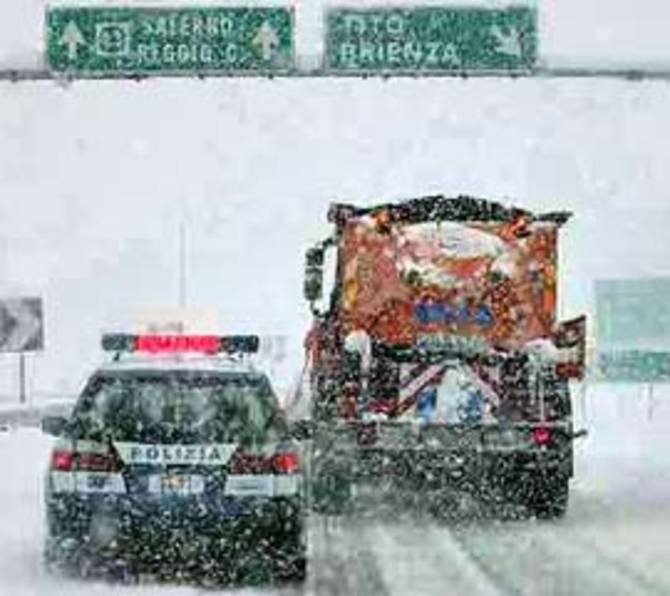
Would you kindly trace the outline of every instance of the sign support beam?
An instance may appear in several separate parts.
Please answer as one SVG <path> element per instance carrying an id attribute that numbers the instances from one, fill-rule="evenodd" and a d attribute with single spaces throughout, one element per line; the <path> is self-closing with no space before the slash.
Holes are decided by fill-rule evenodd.
<path id="1" fill-rule="evenodd" d="M 323 79 L 334 78 L 387 79 L 391 78 L 436 79 L 478 79 L 482 78 L 509 79 L 599 79 L 622 80 L 628 82 L 659 81 L 670 82 L 670 68 L 630 68 L 623 66 L 618 68 L 576 67 L 539 67 L 527 72 L 463 72 L 389 73 L 385 72 L 360 74 L 356 73 L 330 73 L 320 69 L 306 71 L 300 70 L 290 70 L 274 73 L 177 73 L 161 74 L 159 78 L 196 78 L 203 79 L 212 78 L 233 79 L 244 77 L 265 78 L 269 79 L 312 78 Z M 29 69 L 0 68 L 0 82 L 20 83 L 29 82 L 52 81 L 64 83 L 72 82 L 76 77 L 66 74 L 55 74 L 41 68 Z M 138 82 L 159 76 L 147 74 L 110 74 L 95 78 L 130 80 Z"/>
<path id="2" fill-rule="evenodd" d="M 22 405 L 26 403 L 26 376 L 25 353 L 20 351 L 19 356 L 19 401 Z"/>

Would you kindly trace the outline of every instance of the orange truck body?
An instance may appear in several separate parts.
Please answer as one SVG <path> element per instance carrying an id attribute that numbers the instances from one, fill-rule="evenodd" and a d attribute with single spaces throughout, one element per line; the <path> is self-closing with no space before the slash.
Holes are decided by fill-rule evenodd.
<path id="1" fill-rule="evenodd" d="M 518 350 L 531 340 L 551 337 L 556 325 L 557 222 L 526 222 L 521 219 L 509 222 L 427 222 L 386 226 L 371 214 L 348 220 L 342 233 L 342 321 L 344 334 L 360 329 L 384 343 L 414 345 L 420 338 L 435 335 L 479 337 L 490 345 L 509 350 Z"/>

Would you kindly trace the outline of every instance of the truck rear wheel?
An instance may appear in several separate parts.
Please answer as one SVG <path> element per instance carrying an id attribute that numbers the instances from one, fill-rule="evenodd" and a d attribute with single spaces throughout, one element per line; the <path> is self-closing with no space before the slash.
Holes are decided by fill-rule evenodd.
<path id="1" fill-rule="evenodd" d="M 562 517 L 566 514 L 569 500 L 569 476 L 562 474 L 557 474 L 543 473 L 538 477 L 534 478 L 527 489 L 525 501 L 524 505 L 528 508 L 529 512 L 539 519 L 557 519 Z"/>
<path id="2" fill-rule="evenodd" d="M 337 515 L 345 512 L 352 500 L 351 481 L 343 471 L 332 469 L 325 469 L 315 474 L 312 483 L 312 510 L 316 513 Z"/>

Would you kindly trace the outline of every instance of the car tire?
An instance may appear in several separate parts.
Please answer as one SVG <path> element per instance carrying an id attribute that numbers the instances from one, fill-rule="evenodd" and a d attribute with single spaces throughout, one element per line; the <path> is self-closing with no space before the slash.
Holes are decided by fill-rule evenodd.
<path id="1" fill-rule="evenodd" d="M 307 557 L 301 556 L 289 562 L 280 575 L 280 579 L 283 581 L 301 583 L 305 581 L 307 577 Z"/>
<path id="2" fill-rule="evenodd" d="M 283 525 L 285 532 L 280 542 L 275 544 L 274 551 L 268 554 L 270 559 L 274 561 L 273 572 L 273 578 L 277 581 L 302 582 L 306 578 L 307 570 L 307 537 L 306 518 L 304 510 L 301 508 L 285 519 Z"/>
<path id="3" fill-rule="evenodd" d="M 55 542 L 50 536 L 45 538 L 42 551 L 42 558 L 44 566 L 49 573 L 56 573 L 60 571 L 62 564 L 62 558 Z"/>
<path id="4" fill-rule="evenodd" d="M 305 580 L 307 575 L 307 566 L 306 547 L 300 538 L 298 541 L 292 540 L 283 548 L 280 555 L 277 559 L 278 564 L 274 575 L 276 579 L 280 581 L 301 582 Z"/>
<path id="5" fill-rule="evenodd" d="M 47 572 L 54 575 L 73 577 L 78 577 L 77 560 L 77 552 L 73 549 L 64 549 L 61 542 L 48 534 L 44 540 L 42 554 L 42 558 L 44 566 Z"/>

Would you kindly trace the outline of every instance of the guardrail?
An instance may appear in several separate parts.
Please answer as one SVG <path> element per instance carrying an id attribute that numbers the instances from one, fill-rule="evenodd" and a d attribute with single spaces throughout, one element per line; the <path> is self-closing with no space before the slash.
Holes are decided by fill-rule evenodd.
<path id="1" fill-rule="evenodd" d="M 290 78 L 359 78 L 363 79 L 422 78 L 445 78 L 468 79 L 491 78 L 530 79 L 576 78 L 617 79 L 628 81 L 640 81 L 653 80 L 670 81 L 670 68 L 624 67 L 614 68 L 584 67 L 537 67 L 524 71 L 514 71 L 504 72 L 491 70 L 473 71 L 388 71 L 384 70 L 365 72 L 335 72 L 319 68 L 311 69 L 297 69 L 273 72 L 225 72 L 201 71 L 153 74 L 141 73 L 116 73 L 112 72 L 97 76 L 72 73 L 53 73 L 44 68 L 0 68 L 0 81 L 7 81 L 15 83 L 24 82 L 53 80 L 57 82 L 68 83 L 80 80 L 103 79 L 115 79 L 139 81 L 158 78 L 222 78 L 226 79 L 253 78 L 281 79 Z"/>

